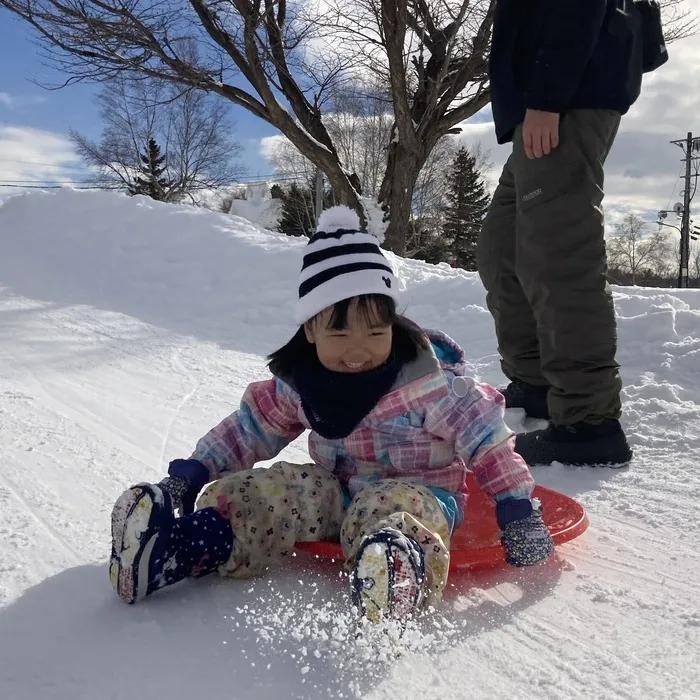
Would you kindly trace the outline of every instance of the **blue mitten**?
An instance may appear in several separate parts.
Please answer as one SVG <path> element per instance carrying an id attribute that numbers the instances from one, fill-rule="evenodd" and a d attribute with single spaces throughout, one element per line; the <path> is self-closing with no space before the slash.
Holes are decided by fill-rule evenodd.
<path id="1" fill-rule="evenodd" d="M 501 530 L 501 540 L 506 550 L 508 563 L 516 567 L 531 566 L 547 558 L 554 551 L 554 544 L 550 533 L 543 521 L 541 506 L 538 501 L 536 509 L 530 499 L 523 499 L 507 498 L 497 503 L 496 510 L 497 521 Z"/>
<path id="2" fill-rule="evenodd" d="M 180 516 L 190 515 L 194 510 L 195 502 L 200 490 L 210 481 L 209 472 L 205 465 L 197 460 L 187 460 L 177 459 L 170 463 L 168 472 L 169 476 L 161 481 L 160 485 L 170 493 L 174 506 L 179 508 Z"/>

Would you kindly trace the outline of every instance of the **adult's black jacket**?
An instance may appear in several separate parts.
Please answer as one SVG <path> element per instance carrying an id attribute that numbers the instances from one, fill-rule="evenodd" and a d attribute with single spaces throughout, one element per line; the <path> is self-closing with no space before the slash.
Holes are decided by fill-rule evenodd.
<path id="1" fill-rule="evenodd" d="M 511 141 L 513 130 L 522 122 L 527 108 L 561 113 L 574 109 L 597 108 L 626 113 L 639 95 L 642 81 L 642 35 L 640 15 L 631 0 L 496 0 L 490 65 L 491 101 L 498 143 Z"/>

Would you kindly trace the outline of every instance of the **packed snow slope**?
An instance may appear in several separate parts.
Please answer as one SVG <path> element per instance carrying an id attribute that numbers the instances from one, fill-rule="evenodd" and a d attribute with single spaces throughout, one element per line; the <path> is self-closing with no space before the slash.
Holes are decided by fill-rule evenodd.
<path id="1" fill-rule="evenodd" d="M 425 700 L 697 698 L 700 685 L 700 505 L 700 291 L 616 289 L 626 426 L 637 455 L 626 469 L 535 468 L 536 481 L 579 499 L 589 511 L 590 529 L 542 567 L 455 576 L 436 614 L 412 628 L 397 654 L 388 637 L 355 641 L 345 582 L 336 564 L 300 555 L 266 579 L 244 582 L 210 578 L 185 582 L 130 608 L 119 601 L 108 582 L 109 512 L 122 489 L 141 480 L 160 480 L 170 459 L 188 456 L 198 437 L 235 408 L 247 383 L 267 376 L 263 357 L 289 338 L 302 242 L 262 230 L 239 218 L 113 194 L 64 191 L 17 196 L 0 206 L 0 699 L 5 700 L 64 700 L 342 698 Z M 466 348 L 475 376 L 501 384 L 491 319 L 485 308 L 483 288 L 474 274 L 392 257 L 405 284 L 405 313 L 424 325 L 443 329 Z M 298 462 L 307 458 L 303 437 L 282 453 Z M 532 428 L 514 410 L 507 418 L 516 429 Z"/>

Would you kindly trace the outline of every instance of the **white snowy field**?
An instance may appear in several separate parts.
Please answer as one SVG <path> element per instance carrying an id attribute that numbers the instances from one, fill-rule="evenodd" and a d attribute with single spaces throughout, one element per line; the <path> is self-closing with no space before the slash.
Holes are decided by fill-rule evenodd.
<path id="1" fill-rule="evenodd" d="M 437 614 L 411 631 L 399 659 L 386 652 L 386 642 L 360 643 L 352 639 L 345 584 L 337 565 L 300 555 L 267 579 L 248 582 L 212 578 L 183 583 L 130 608 L 119 601 L 108 582 L 109 515 L 113 501 L 125 487 L 142 480 L 160 480 L 170 459 L 188 456 L 197 438 L 236 407 L 247 382 L 266 376 L 264 357 L 292 334 L 291 314 L 302 242 L 258 229 L 243 219 L 111 194 L 64 191 L 17 196 L 0 205 L 0 700 L 64 700 L 338 698 L 425 700 L 698 698 L 700 683 L 700 291 L 616 289 L 625 388 L 625 425 L 637 455 L 631 467 L 619 470 L 552 467 L 534 469 L 536 481 L 579 499 L 588 510 L 591 526 L 582 537 L 558 549 L 558 557 L 539 568 L 455 576 Z M 501 385 L 491 319 L 485 308 L 483 289 L 476 275 L 413 261 L 395 260 L 406 285 L 406 314 L 424 325 L 443 329 L 464 346 L 479 379 Z M 283 452 L 284 458 L 307 459 L 303 437 Z M 516 429 L 528 428 L 516 410 L 507 418 Z"/>

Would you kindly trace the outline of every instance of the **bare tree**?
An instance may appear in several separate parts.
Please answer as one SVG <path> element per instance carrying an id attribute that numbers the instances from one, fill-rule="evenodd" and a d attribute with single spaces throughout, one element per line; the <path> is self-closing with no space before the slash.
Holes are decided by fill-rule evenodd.
<path id="1" fill-rule="evenodd" d="M 305 185 L 313 181 L 315 176 L 316 166 L 308 159 L 288 140 L 282 136 L 274 136 L 264 155 L 271 164 L 276 175 L 281 180 Z"/>
<path id="2" fill-rule="evenodd" d="M 332 110 L 333 89 L 349 81 L 360 82 L 373 75 L 388 88 L 394 124 L 387 148 L 386 163 L 377 200 L 385 210 L 387 247 L 402 254 L 414 187 L 427 157 L 442 137 L 458 131 L 458 125 L 489 102 L 487 63 L 495 0 L 315 0 L 292 4 L 282 0 L 2 0 L 0 4 L 33 26 L 49 59 L 69 76 L 67 82 L 112 79 L 123 71 L 137 72 L 220 95 L 276 127 L 306 158 L 326 173 L 337 199 L 355 207 L 366 221 L 357 180 L 343 162 L 324 120 L 324 113 Z M 182 47 L 194 41 L 200 53 L 194 58 Z"/>
<path id="3" fill-rule="evenodd" d="M 378 195 L 385 169 L 387 145 L 393 124 L 393 118 L 385 106 L 380 110 L 377 102 L 375 109 L 349 109 L 345 100 L 340 99 L 338 107 L 343 111 L 328 112 L 324 118 L 328 132 L 336 147 L 341 161 L 345 164 L 358 191 L 365 197 L 375 199 Z M 277 137 L 271 147 L 267 155 L 278 175 L 305 184 L 313 180 L 317 167 L 297 149 L 290 141 L 283 137 Z"/>
<path id="4" fill-rule="evenodd" d="M 394 125 L 390 99 L 376 88 L 370 92 L 357 93 L 353 87 L 336 94 L 334 98 L 334 111 L 325 113 L 324 121 L 342 160 L 356 177 L 363 195 L 374 199 L 379 195 L 386 168 L 387 152 Z M 445 190 L 444 181 L 445 173 L 457 148 L 455 137 L 446 136 L 439 140 L 424 163 L 414 186 L 410 216 L 412 220 L 435 214 L 441 209 Z M 316 167 L 297 150 L 295 146 L 285 138 L 276 139 L 269 152 L 268 157 L 278 175 L 305 183 L 312 182 Z M 409 233 L 405 243 L 404 253 L 410 258 L 411 242 Z"/>
<path id="5" fill-rule="evenodd" d="M 645 272 L 663 274 L 668 262 L 668 257 L 673 249 L 665 232 L 660 229 L 647 233 L 648 223 L 635 214 L 629 211 L 624 218 L 623 222 L 617 225 L 615 234 L 608 239 L 607 246 L 608 262 L 611 268 L 621 270 L 630 274 L 632 278 L 632 284 L 636 284 L 637 278 Z"/>
<path id="6" fill-rule="evenodd" d="M 329 133 L 338 147 L 341 158 L 351 172 L 357 177 L 361 193 L 366 197 L 378 198 L 387 162 L 387 151 L 391 136 L 394 120 L 391 104 L 391 98 L 380 84 L 368 80 L 357 86 L 345 86 L 334 91 L 333 104 L 333 111 L 327 114 Z"/>
<path id="7" fill-rule="evenodd" d="M 165 178 L 171 183 L 165 195 L 165 201 L 176 201 L 205 189 L 211 189 L 228 184 L 242 171 L 236 158 L 242 148 L 233 140 L 226 102 L 214 100 L 207 93 L 189 88 L 177 94 L 172 85 L 157 79 L 120 75 L 104 86 L 97 98 L 104 127 L 99 143 L 93 142 L 77 132 L 71 131 L 71 139 L 77 151 L 94 173 L 94 180 L 104 187 L 131 190 L 139 173 L 140 156 L 152 138 L 162 145 L 165 158 Z"/>
<path id="8" fill-rule="evenodd" d="M 327 127 L 345 161 L 352 164 L 354 172 L 362 186 L 362 191 L 371 197 L 376 197 L 380 190 L 383 171 L 386 160 L 386 146 L 393 122 L 391 116 L 381 109 L 381 103 L 377 101 L 374 108 L 356 109 L 347 108 L 341 113 L 332 112 L 326 116 Z M 447 189 L 446 175 L 459 144 L 455 136 L 446 136 L 437 143 L 420 172 L 413 193 L 409 223 L 405 239 L 404 255 L 410 258 L 417 254 L 423 255 L 429 234 L 438 235 L 441 227 L 440 221 Z M 267 156 L 278 175 L 305 187 L 313 183 L 315 166 L 307 159 L 286 139 L 277 137 Z M 489 167 L 488 157 L 477 144 L 471 152 L 476 156 L 479 170 Z"/>
<path id="9" fill-rule="evenodd" d="M 156 107 L 162 98 L 166 83 L 156 81 L 147 99 L 134 100 L 134 92 L 141 98 L 145 97 L 141 83 L 131 83 L 120 77 L 104 87 L 96 98 L 104 125 L 99 144 L 92 142 L 78 132 L 70 131 L 70 137 L 77 152 L 94 174 L 92 180 L 104 188 L 127 189 L 132 187 L 139 172 L 141 151 L 146 147 L 150 138 L 155 137 L 158 130 Z"/>
<path id="10" fill-rule="evenodd" d="M 346 81 L 364 79 L 380 63 L 389 82 L 394 125 L 378 197 L 387 215 L 386 246 L 402 254 L 414 185 L 421 168 L 437 141 L 489 102 L 486 69 L 494 0 L 364 0 L 344 6 L 340 25 L 327 28 L 333 13 L 325 3 L 288 4 L 287 0 L 188 0 L 167 3 L 149 0 L 0 0 L 0 4 L 33 25 L 50 60 L 70 76 L 67 82 L 111 79 L 125 70 L 216 93 L 241 106 L 279 129 L 307 159 L 324 171 L 337 199 L 357 208 L 364 217 L 357 180 L 345 165 L 323 119 L 323 111 L 332 111 L 332 89 Z M 200 52 L 195 61 L 182 48 L 183 39 L 196 42 Z M 323 43 L 333 32 L 334 51 Z"/>
<path id="11" fill-rule="evenodd" d="M 487 62 L 495 0 L 463 0 L 452 2 L 441 0 L 331 0 L 327 20 L 330 25 L 338 27 L 334 41 L 345 55 L 364 60 L 363 69 L 381 85 L 386 85 L 391 101 L 394 122 L 388 144 L 384 174 L 377 199 L 390 216 L 386 239 L 395 252 L 403 253 L 406 247 L 400 232 L 407 230 L 412 208 L 413 193 L 421 171 L 434 148 L 446 135 L 459 133 L 458 124 L 480 110 L 489 100 Z"/>
<path id="12" fill-rule="evenodd" d="M 169 172 L 175 177 L 179 191 L 188 194 L 206 189 L 214 189 L 229 184 L 242 174 L 243 168 L 237 159 L 242 150 L 240 144 L 234 141 L 226 103 L 216 100 L 201 91 L 188 90 L 172 104 L 173 108 L 168 110 L 167 138 L 165 142 Z"/>
<path id="13" fill-rule="evenodd" d="M 407 233 L 405 253 L 406 257 L 425 257 L 427 249 L 435 251 L 434 239 L 439 238 L 442 225 L 442 209 L 448 185 L 446 177 L 458 145 L 455 136 L 446 136 L 437 143 L 420 172 L 413 194 L 411 216 Z"/>
<path id="14" fill-rule="evenodd" d="M 694 16 L 688 6 L 687 0 L 659 0 L 661 7 L 664 24 L 664 37 L 667 44 L 677 40 L 693 35 L 697 30 L 698 26 L 698 18 Z"/>

